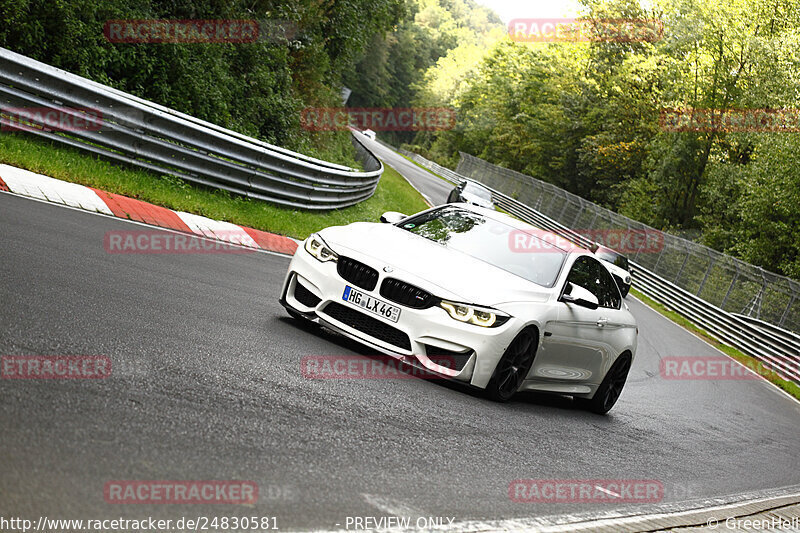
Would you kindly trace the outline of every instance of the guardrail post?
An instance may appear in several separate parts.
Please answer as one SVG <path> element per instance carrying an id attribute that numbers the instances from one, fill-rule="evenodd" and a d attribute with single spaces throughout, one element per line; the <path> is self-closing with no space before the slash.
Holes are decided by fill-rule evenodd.
<path id="1" fill-rule="evenodd" d="M 556 199 L 556 195 L 553 193 L 551 193 L 550 197 L 550 201 L 548 204 L 547 208 L 547 212 L 550 213 L 554 203 Z M 550 193 L 550 191 L 547 192 Z"/>
<path id="2" fill-rule="evenodd" d="M 573 229 L 580 219 L 585 210 L 585 205 L 581 201 L 581 205 L 572 223 L 569 227 Z"/>
<path id="3" fill-rule="evenodd" d="M 794 295 L 792 295 L 789 302 L 780 319 L 778 323 L 778 326 L 783 327 L 783 325 L 785 321 L 789 314 L 791 307 L 793 304 L 796 298 Z"/>
<path id="4" fill-rule="evenodd" d="M 739 276 L 739 272 L 738 265 L 734 264 L 736 270 L 735 274 L 727 291 L 720 305 L 720 308 L 725 309 L 725 304 L 737 280 Z"/>
<path id="5" fill-rule="evenodd" d="M 682 264 L 673 282 L 673 283 L 677 284 L 679 280 L 691 254 L 690 253 L 688 249 L 686 249 L 686 255 Z M 638 256 L 638 250 L 637 252 L 637 258 Z"/>
<path id="6" fill-rule="evenodd" d="M 700 285 L 695 293 L 698 297 L 700 295 L 709 276 L 716 262 L 716 258 L 712 257 L 708 268 Z"/>
<path id="7" fill-rule="evenodd" d="M 663 255 L 666 249 L 666 246 L 663 246 L 660 252 L 656 262 L 652 270 L 655 273 L 657 273 L 657 269 Z M 639 252 L 637 249 L 637 253 L 636 258 L 638 258 Z"/>
<path id="8" fill-rule="evenodd" d="M 587 230 L 592 230 L 597 219 L 599 214 L 595 208 L 594 212 L 594 216 L 592 219 L 591 223 L 588 225 Z"/>
<path id="9" fill-rule="evenodd" d="M 763 301 L 763 295 L 766 291 L 768 284 L 763 268 L 759 267 L 758 266 L 758 270 L 761 276 L 762 280 L 761 298 L 758 303 L 757 312 L 756 318 L 761 319 L 761 308 Z"/>
<path id="10" fill-rule="evenodd" d="M 558 218 L 556 219 L 558 222 L 563 223 L 563 218 L 565 213 L 567 209 L 570 204 L 570 200 L 565 194 L 565 202 L 564 206 L 559 214 Z"/>

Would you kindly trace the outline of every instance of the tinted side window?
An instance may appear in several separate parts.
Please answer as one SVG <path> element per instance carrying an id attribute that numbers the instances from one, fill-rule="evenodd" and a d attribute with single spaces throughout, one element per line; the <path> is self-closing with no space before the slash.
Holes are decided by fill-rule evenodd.
<path id="1" fill-rule="evenodd" d="M 582 256 L 577 259 L 573 264 L 567 280 L 568 283 L 572 283 L 589 291 L 600 299 L 594 282 L 596 279 L 596 271 L 588 260 L 588 257 Z"/>
<path id="2" fill-rule="evenodd" d="M 598 299 L 600 307 L 619 309 L 621 304 L 621 296 L 615 281 L 612 276 L 604 266 L 595 260 L 598 271 L 598 286 L 600 293 Z"/>
<path id="3" fill-rule="evenodd" d="M 577 259 L 573 265 L 569 275 L 567 281 L 579 286 L 587 290 L 597 297 L 600 307 L 618 309 L 620 306 L 621 298 L 615 282 L 604 266 L 596 260 L 587 256 L 582 256 Z"/>

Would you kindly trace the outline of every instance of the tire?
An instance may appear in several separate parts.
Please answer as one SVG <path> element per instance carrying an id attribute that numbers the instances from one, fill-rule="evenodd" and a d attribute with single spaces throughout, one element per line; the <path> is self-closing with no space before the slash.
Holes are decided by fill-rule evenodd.
<path id="1" fill-rule="evenodd" d="M 538 331 L 534 326 L 522 330 L 509 345 L 496 367 L 486 389 L 487 396 L 494 401 L 505 402 L 512 398 L 532 367 L 538 345 L 539 336 Z"/>
<path id="2" fill-rule="evenodd" d="M 616 403 L 624 387 L 632 361 L 631 356 L 627 351 L 619 356 L 609 370 L 592 399 L 580 398 L 576 398 L 576 402 L 580 407 L 597 414 L 606 414 Z"/>
<path id="3" fill-rule="evenodd" d="M 631 285 L 623 285 L 621 289 L 621 294 L 622 298 L 625 298 L 628 294 L 631 287 Z"/>

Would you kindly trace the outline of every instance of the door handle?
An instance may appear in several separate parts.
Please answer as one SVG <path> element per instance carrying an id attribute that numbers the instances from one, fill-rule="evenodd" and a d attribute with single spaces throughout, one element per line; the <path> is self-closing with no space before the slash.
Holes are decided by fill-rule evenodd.
<path id="1" fill-rule="evenodd" d="M 597 319 L 596 325 L 599 327 L 604 327 L 608 322 L 608 318 L 602 317 Z"/>

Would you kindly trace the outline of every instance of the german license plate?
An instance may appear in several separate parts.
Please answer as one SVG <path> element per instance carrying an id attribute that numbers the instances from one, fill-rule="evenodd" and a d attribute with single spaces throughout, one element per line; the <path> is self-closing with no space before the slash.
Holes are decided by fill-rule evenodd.
<path id="1" fill-rule="evenodd" d="M 397 306 L 392 305 L 362 292 L 349 286 L 346 286 L 343 295 L 343 300 L 360 307 L 372 313 L 394 322 L 398 321 L 401 309 Z"/>

